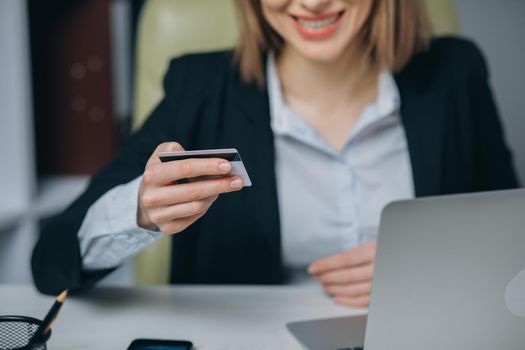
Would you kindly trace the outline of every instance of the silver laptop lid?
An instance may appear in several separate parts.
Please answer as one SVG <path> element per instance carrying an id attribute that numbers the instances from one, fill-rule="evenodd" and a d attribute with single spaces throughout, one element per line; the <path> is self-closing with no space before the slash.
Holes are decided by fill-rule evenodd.
<path id="1" fill-rule="evenodd" d="M 494 349 L 525 350 L 525 190 L 517 190 L 423 199 L 394 203 L 385 209 L 382 216 L 371 300 L 365 342 L 365 350 L 422 350 L 460 349 L 465 350 Z"/>

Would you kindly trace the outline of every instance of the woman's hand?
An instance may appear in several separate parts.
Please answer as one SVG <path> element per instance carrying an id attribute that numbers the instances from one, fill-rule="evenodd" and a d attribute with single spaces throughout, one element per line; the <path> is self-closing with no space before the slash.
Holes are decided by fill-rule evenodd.
<path id="1" fill-rule="evenodd" d="M 333 296 L 334 301 L 342 305 L 353 307 L 367 307 L 369 303 L 372 284 L 372 278 L 375 260 L 376 250 L 376 242 L 370 242 L 363 245 L 332 256 L 320 259 L 311 264 L 308 270 L 318 282 L 322 284 L 326 292 Z"/>
<path id="2" fill-rule="evenodd" d="M 196 181 L 187 183 L 177 183 L 178 180 L 192 178 L 207 175 L 228 175 L 231 170 L 231 165 L 228 161 L 216 158 L 198 159 L 189 159 L 162 163 L 157 155 L 161 152 L 172 151 L 183 151 L 182 146 L 174 142 L 160 144 L 149 159 L 144 172 L 139 193 L 138 204 L 137 222 L 140 227 L 151 230 L 159 228 L 164 234 L 174 234 L 182 231 L 205 214 L 214 201 L 218 198 L 219 194 L 239 190 L 244 186 L 240 177 L 228 176 L 215 179 Z"/>

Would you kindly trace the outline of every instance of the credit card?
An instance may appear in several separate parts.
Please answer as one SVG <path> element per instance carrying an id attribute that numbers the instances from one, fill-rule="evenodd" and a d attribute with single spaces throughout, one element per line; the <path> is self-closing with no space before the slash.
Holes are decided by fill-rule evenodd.
<path id="1" fill-rule="evenodd" d="M 244 187 L 250 187 L 252 184 L 248 174 L 242 161 L 239 152 L 233 148 L 228 149 L 219 149 L 197 150 L 186 151 L 168 152 L 163 152 L 159 153 L 160 162 L 165 162 L 181 160 L 193 158 L 219 158 L 224 159 L 230 162 L 232 167 L 231 173 L 225 176 L 234 175 L 240 177 L 243 181 Z M 199 177 L 199 179 L 216 178 L 219 176 L 207 176 Z"/>

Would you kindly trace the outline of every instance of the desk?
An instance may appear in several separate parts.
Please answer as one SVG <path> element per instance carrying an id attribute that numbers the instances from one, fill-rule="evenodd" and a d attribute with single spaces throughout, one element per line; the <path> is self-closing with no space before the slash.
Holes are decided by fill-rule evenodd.
<path id="1" fill-rule="evenodd" d="M 141 337 L 183 339 L 191 340 L 198 350 L 276 349 L 289 350 L 301 348 L 285 328 L 285 323 L 296 320 L 363 314 L 367 310 L 346 308 L 335 305 L 317 286 L 275 286 L 270 287 L 222 286 L 162 286 L 146 288 L 113 288 L 95 289 L 81 296 L 71 298 L 67 300 L 53 329 L 53 334 L 47 348 L 51 350 L 103 350 L 125 350 L 132 339 Z M 53 302 L 53 297 L 39 295 L 31 286 L 5 286 L 0 286 L 0 315 L 13 314 L 31 316 L 42 319 Z"/>

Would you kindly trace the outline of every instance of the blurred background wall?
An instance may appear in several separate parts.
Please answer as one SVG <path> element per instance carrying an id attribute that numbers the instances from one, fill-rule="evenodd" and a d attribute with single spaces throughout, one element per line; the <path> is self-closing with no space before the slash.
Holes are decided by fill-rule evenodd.
<path id="1" fill-rule="evenodd" d="M 0 175 L 0 283 L 26 283 L 31 281 L 29 259 L 32 247 L 38 235 L 40 223 L 48 217 L 64 209 L 67 204 L 84 189 L 90 176 L 127 138 L 132 110 L 133 52 L 136 22 L 144 0 L 0 0 L 0 161 L 2 165 Z M 522 105 L 525 100 L 525 47 L 522 36 L 524 30 L 525 0 L 452 0 L 461 34 L 475 40 L 485 53 L 491 70 L 491 80 L 509 142 L 515 154 L 516 166 L 523 183 L 525 179 L 525 122 Z M 132 265 L 127 263 L 108 283 L 132 284 Z"/>

